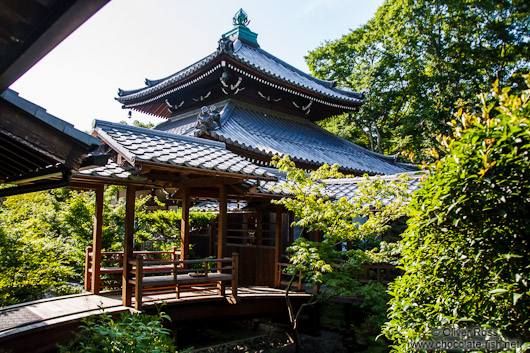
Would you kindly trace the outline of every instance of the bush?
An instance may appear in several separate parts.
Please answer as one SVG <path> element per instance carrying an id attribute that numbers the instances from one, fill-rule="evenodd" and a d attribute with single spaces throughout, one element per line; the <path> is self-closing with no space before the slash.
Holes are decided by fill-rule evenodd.
<path id="1" fill-rule="evenodd" d="M 406 274 L 390 285 L 391 300 L 387 324 L 383 327 L 385 335 L 394 342 L 396 352 L 409 352 L 411 341 L 429 337 L 434 327 L 495 327 L 507 338 L 516 338 L 530 342 L 530 259 L 528 255 L 530 228 L 530 90 L 519 96 L 509 95 L 509 90 L 494 89 L 492 96 L 494 103 L 486 104 L 486 97 L 482 96 L 483 105 L 481 117 L 459 112 L 460 126 L 456 126 L 454 139 L 446 138 L 442 140 L 446 155 L 430 167 L 431 173 L 411 202 L 411 218 L 403 238 L 402 264 Z M 493 107 L 498 113 L 495 117 Z"/>
<path id="2" fill-rule="evenodd" d="M 84 319 L 82 324 L 74 340 L 66 346 L 59 346 L 59 353 L 82 353 L 93 352 L 104 353 L 109 352 L 132 353 L 162 353 L 169 352 L 174 353 L 176 349 L 173 344 L 173 340 L 170 335 L 170 331 L 162 326 L 163 319 L 170 319 L 167 315 L 160 313 L 158 315 L 136 314 L 125 312 L 116 320 L 109 315 L 105 314 Z"/>

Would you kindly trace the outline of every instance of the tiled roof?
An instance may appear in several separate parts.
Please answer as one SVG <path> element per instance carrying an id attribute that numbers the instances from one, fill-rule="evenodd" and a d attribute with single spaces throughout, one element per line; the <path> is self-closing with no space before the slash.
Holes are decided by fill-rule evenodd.
<path id="1" fill-rule="evenodd" d="M 211 212 L 215 213 L 219 212 L 219 202 L 204 201 L 197 204 L 190 208 L 190 212 Z M 247 206 L 247 202 L 237 202 L 239 203 L 232 202 L 227 203 L 227 208 L 228 212 L 236 212 L 246 210 Z"/>
<path id="2" fill-rule="evenodd" d="M 348 199 L 353 199 L 357 197 L 359 184 L 364 178 L 359 177 L 354 178 L 330 179 L 323 180 L 326 184 L 326 190 L 335 198 L 345 197 Z M 407 193 L 411 193 L 420 189 L 421 187 L 422 178 L 426 173 L 418 171 L 416 172 L 409 172 L 405 181 L 400 180 L 402 174 L 389 175 L 372 177 L 369 178 L 377 178 L 391 182 L 403 182 L 407 184 Z M 392 202 L 392 199 L 386 199 L 384 203 Z"/>
<path id="3" fill-rule="evenodd" d="M 128 161 L 134 163 L 144 161 L 170 165 L 202 169 L 242 175 L 248 177 L 275 177 L 264 169 L 227 150 L 223 143 L 148 129 L 96 120 L 93 128 L 104 142 L 123 156 Z"/>
<path id="4" fill-rule="evenodd" d="M 89 150 L 94 150 L 99 144 L 99 140 L 96 138 L 76 129 L 73 125 L 48 113 L 45 109 L 19 96 L 18 92 L 9 89 L 7 89 L 0 94 L 0 98 L 10 103 L 31 115 L 34 119 L 39 120 L 69 137 L 76 140 L 80 143 L 87 145 Z"/>
<path id="5" fill-rule="evenodd" d="M 125 105 L 129 101 L 141 98 L 155 92 L 157 92 L 175 83 L 183 80 L 195 73 L 214 61 L 219 63 L 201 76 L 195 79 L 195 82 L 207 76 L 215 70 L 220 68 L 220 57 L 223 53 L 234 59 L 244 65 L 252 68 L 272 78 L 314 93 L 340 101 L 360 104 L 364 102 L 362 94 L 336 88 L 334 82 L 322 80 L 316 78 L 288 64 L 260 48 L 248 45 L 237 39 L 233 44 L 233 50 L 228 50 L 224 51 L 218 50 L 184 69 L 163 79 L 153 80 L 146 79 L 146 87 L 134 90 L 127 91 L 119 89 L 117 100 Z M 150 101 L 168 95 L 165 93 L 147 101 Z M 229 68 L 239 70 L 231 65 L 229 63 Z M 178 87 L 172 90 L 178 90 Z"/>
<path id="6" fill-rule="evenodd" d="M 260 48 L 250 46 L 240 41 L 234 42 L 234 50 L 231 56 L 243 63 L 267 75 L 298 87 L 332 98 L 345 101 L 363 103 L 363 98 L 362 94 L 339 89 L 335 88 L 333 82 L 321 80 L 314 77 L 288 64 Z"/>
<path id="7" fill-rule="evenodd" d="M 380 174 L 395 174 L 409 171 L 415 169 L 408 165 L 396 162 L 393 157 L 383 155 L 370 151 L 327 131 L 315 124 L 305 119 L 264 110 L 239 103 L 228 102 L 224 107 L 221 113 L 221 127 L 207 133 L 212 137 L 222 142 L 267 156 L 277 155 L 289 155 L 293 161 L 307 163 L 317 166 L 324 164 L 339 164 L 344 170 L 357 173 Z M 191 125 L 186 125 L 187 134 L 192 134 Z M 172 127 L 171 131 L 175 131 L 176 127 Z"/>
<path id="8" fill-rule="evenodd" d="M 365 179 L 361 177 L 353 178 L 327 179 L 321 181 L 326 184 L 323 193 L 334 199 L 345 197 L 348 199 L 354 199 L 358 194 L 359 183 Z M 287 180 L 284 175 L 276 172 L 278 181 L 261 181 L 249 180 L 244 183 L 250 186 L 257 186 L 256 190 L 250 192 L 268 194 L 279 196 L 287 196 L 290 194 L 288 190 L 281 187 Z M 395 181 L 399 183 L 403 182 L 407 184 L 407 193 L 411 193 L 421 188 L 422 177 L 426 174 L 422 172 L 409 172 L 390 175 L 368 177 L 371 179 L 376 179 L 385 180 L 391 182 Z M 391 198 L 384 201 L 385 204 L 393 200 Z M 405 180 L 401 181 L 403 174 L 406 174 Z"/>
<path id="9" fill-rule="evenodd" d="M 145 79 L 145 82 L 147 87 L 145 87 L 133 90 L 126 90 L 118 89 L 118 96 L 116 100 L 123 102 L 134 99 L 140 98 L 149 94 L 150 93 L 155 92 L 183 79 L 198 71 L 200 69 L 215 59 L 222 52 L 216 51 L 215 52 L 187 67 L 165 78 L 154 80 Z"/>
<path id="10" fill-rule="evenodd" d="M 126 170 L 114 162 L 109 160 L 105 166 L 98 167 L 90 169 L 82 170 L 76 173 L 77 175 L 86 176 L 91 176 L 108 178 L 117 179 L 130 179 L 134 178 L 134 174 Z"/>

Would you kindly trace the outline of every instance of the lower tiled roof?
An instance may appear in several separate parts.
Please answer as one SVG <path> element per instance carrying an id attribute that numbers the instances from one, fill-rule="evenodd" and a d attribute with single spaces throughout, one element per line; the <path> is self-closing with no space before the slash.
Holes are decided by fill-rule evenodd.
<path id="1" fill-rule="evenodd" d="M 289 155 L 292 161 L 306 163 L 317 166 L 324 164 L 339 164 L 342 170 L 354 173 L 381 174 L 393 174 L 407 172 L 416 168 L 405 164 L 396 162 L 393 157 L 383 155 L 370 151 L 331 133 L 308 120 L 298 117 L 283 115 L 249 106 L 229 102 L 223 109 L 221 127 L 207 133 L 216 140 L 267 156 L 280 155 Z"/>
<path id="2" fill-rule="evenodd" d="M 105 166 L 97 167 L 95 168 L 82 170 L 76 173 L 77 175 L 86 176 L 91 176 L 108 178 L 117 179 L 117 180 L 122 179 L 129 179 L 133 178 L 135 174 L 132 173 L 126 170 L 113 161 L 109 160 Z"/>
<path id="3" fill-rule="evenodd" d="M 114 123 L 96 120 L 94 124 L 94 130 L 103 141 L 132 164 L 143 161 L 178 166 L 237 174 L 249 177 L 275 177 L 264 169 L 227 150 L 223 143 L 148 129 Z"/>
<path id="4" fill-rule="evenodd" d="M 358 197 L 359 189 L 359 183 L 365 179 L 361 177 L 354 178 L 330 179 L 321 180 L 327 185 L 325 187 L 326 191 L 336 199 L 344 197 L 351 199 Z M 390 182 L 405 183 L 407 186 L 406 192 L 409 194 L 420 189 L 421 187 L 420 183 L 426 175 L 422 172 L 418 171 L 419 172 L 408 172 L 403 178 L 403 173 L 394 175 L 390 175 L 370 177 L 371 179 L 376 178 Z M 385 204 L 394 200 L 392 199 L 383 200 Z"/>

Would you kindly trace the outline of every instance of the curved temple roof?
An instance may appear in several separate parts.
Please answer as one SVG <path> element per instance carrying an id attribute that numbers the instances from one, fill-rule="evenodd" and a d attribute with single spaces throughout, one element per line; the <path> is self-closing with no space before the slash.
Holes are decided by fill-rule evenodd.
<path id="1" fill-rule="evenodd" d="M 266 156 L 281 155 L 289 155 L 293 161 L 306 163 L 317 166 L 324 164 L 339 164 L 343 170 L 360 174 L 393 174 L 406 172 L 417 168 L 406 164 L 397 162 L 393 156 L 386 156 L 370 151 L 331 133 L 311 122 L 303 118 L 287 115 L 238 102 L 228 101 L 221 110 L 221 126 L 205 133 L 210 137 L 234 146 Z M 161 124 L 157 128 L 173 133 L 182 134 L 193 136 L 196 132 L 196 115 L 190 115 L 177 120 Z"/>
<path id="2" fill-rule="evenodd" d="M 326 99 L 357 105 L 364 103 L 362 94 L 339 89 L 335 87 L 335 82 L 322 80 L 316 78 L 288 64 L 260 48 L 257 44 L 231 36 L 227 37 L 225 33 L 220 41 L 219 48 L 213 53 L 180 71 L 163 79 L 155 80 L 146 79 L 146 87 L 133 90 L 119 90 L 117 100 L 127 108 L 146 103 L 150 101 L 136 102 L 133 106 L 127 103 L 149 96 L 156 95 L 156 99 L 160 98 L 165 95 L 164 89 L 171 87 L 172 92 L 176 89 L 174 85 L 190 77 L 209 64 L 219 61 L 219 65 L 210 70 L 220 69 L 222 65 L 227 65 L 222 60 L 222 56 L 225 55 L 239 63 L 258 71 L 270 77 L 281 81 L 289 85 L 295 86 L 305 91 L 309 91 Z M 250 77 L 260 80 L 247 72 L 240 72 Z M 229 69 L 240 71 L 235 67 L 228 64 Z M 245 26 L 239 26 L 236 30 L 245 29 L 249 31 Z M 294 94 L 293 89 L 283 89 Z M 200 75 L 202 79 L 208 75 Z"/>
<path id="3" fill-rule="evenodd" d="M 214 171 L 237 174 L 243 177 L 258 178 L 274 178 L 274 176 L 262 168 L 227 150 L 222 143 L 143 128 L 96 120 L 94 124 L 94 130 L 102 140 L 132 164 L 142 161 Z"/>

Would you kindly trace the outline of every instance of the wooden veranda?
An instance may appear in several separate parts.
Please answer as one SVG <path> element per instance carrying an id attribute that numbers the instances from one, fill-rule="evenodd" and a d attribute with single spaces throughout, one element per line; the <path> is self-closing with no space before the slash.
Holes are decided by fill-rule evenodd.
<path id="1" fill-rule="evenodd" d="M 117 293 L 96 294 L 85 293 L 75 295 L 51 298 L 11 306 L 0 309 L 0 348 L 13 353 L 46 353 L 56 351 L 56 344 L 67 344 L 73 337 L 73 333 L 83 318 L 93 315 L 104 313 L 115 316 L 134 309 L 122 305 L 121 295 Z M 283 290 L 266 287 L 240 287 L 238 295 L 240 299 L 238 304 L 234 305 L 218 295 L 215 290 L 204 292 L 184 292 L 180 299 L 176 299 L 172 293 L 152 293 L 143 298 L 143 310 L 149 313 L 156 313 L 164 303 L 163 311 L 171 317 L 173 326 L 198 320 L 231 319 L 254 317 L 282 317 L 285 313 L 285 302 Z M 299 292 L 292 294 L 293 302 L 297 306 L 308 300 L 309 294 Z"/>
<path id="2" fill-rule="evenodd" d="M 245 180 L 276 181 L 275 176 L 228 151 L 219 143 L 185 137 L 176 137 L 150 130 L 103 122 L 98 122 L 93 135 L 100 138 L 103 146 L 99 152 L 110 154 L 112 160 L 106 166 L 74 174 L 70 187 L 78 189 L 92 189 L 95 193 L 95 215 L 93 233 L 93 243 L 86 255 L 85 288 L 96 295 L 109 286 L 100 279 L 107 274 L 121 274 L 122 306 L 131 307 L 134 292 L 138 299 L 144 290 L 172 289 L 176 297 L 182 289 L 193 286 L 215 284 L 219 294 L 224 294 L 225 285 L 231 286 L 233 298 L 237 290 L 240 268 L 246 268 L 253 254 L 245 254 L 227 240 L 228 214 L 227 205 L 230 200 L 245 200 L 250 197 L 243 185 Z M 133 252 L 135 208 L 137 194 L 147 192 L 170 200 L 173 205 L 178 204 L 182 210 L 180 230 L 181 247 L 164 254 L 167 258 L 150 258 L 153 252 Z M 219 206 L 215 233 L 210 242 L 215 248 L 211 247 L 208 260 L 189 260 L 190 232 L 190 207 L 193 200 L 215 200 Z M 102 252 L 103 206 L 105 185 L 124 185 L 125 211 L 125 221 L 122 252 L 111 254 Z M 271 253 L 268 272 L 271 278 L 266 284 L 273 285 L 275 273 L 274 268 L 280 257 L 282 243 L 280 239 L 282 222 L 281 208 L 276 210 L 278 222 L 276 228 L 270 232 L 274 239 L 265 251 Z M 147 153 L 140 149 L 152 142 L 158 149 L 175 151 L 185 145 L 185 153 L 191 154 L 191 162 L 183 163 L 174 152 L 163 161 L 146 158 Z M 262 222 L 258 219 L 256 232 L 258 244 L 262 245 Z M 101 258 L 108 255 L 118 256 L 109 267 L 108 258 Z M 201 263 L 204 270 L 199 272 L 189 269 Z M 262 199 L 261 204 L 267 206 L 270 199 Z M 265 284 L 248 281 L 242 285 Z M 124 142 L 119 138 L 125 134 L 129 137 Z M 137 309 L 141 307 L 140 300 L 136 300 Z M 138 146 L 130 147 L 132 139 Z M 260 199 L 260 195 L 251 195 L 255 199 Z M 257 213 L 260 220 L 262 212 Z M 102 260 L 107 264 L 102 266 Z"/>

